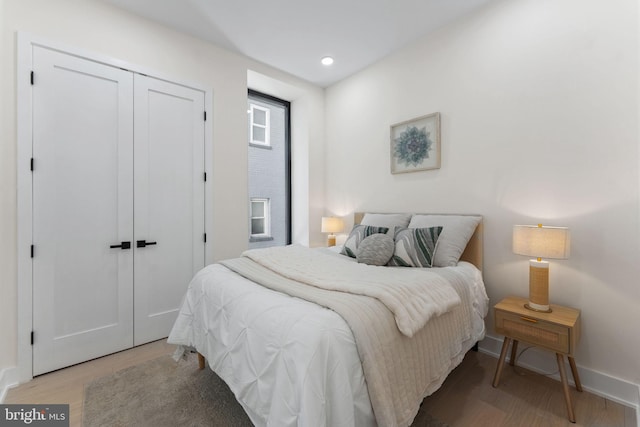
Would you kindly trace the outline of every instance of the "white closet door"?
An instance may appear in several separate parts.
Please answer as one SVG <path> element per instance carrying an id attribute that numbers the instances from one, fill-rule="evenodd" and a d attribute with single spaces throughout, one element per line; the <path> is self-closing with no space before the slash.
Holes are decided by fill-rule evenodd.
<path id="1" fill-rule="evenodd" d="M 34 161 L 33 184 L 33 320 L 35 340 L 33 351 L 33 371 L 36 375 L 131 347 L 133 342 L 133 249 L 109 248 L 133 240 L 133 189 L 131 184 L 133 167 L 133 78 L 132 73 L 36 46 L 33 51 L 35 78 L 33 89 L 33 149 Z"/>
<path id="2" fill-rule="evenodd" d="M 145 76 L 135 75 L 135 161 L 134 170 L 135 200 L 135 294 L 134 343 L 138 345 L 154 340 L 167 337 L 176 318 L 181 300 L 193 275 L 204 266 L 204 93 L 199 91 Z"/>

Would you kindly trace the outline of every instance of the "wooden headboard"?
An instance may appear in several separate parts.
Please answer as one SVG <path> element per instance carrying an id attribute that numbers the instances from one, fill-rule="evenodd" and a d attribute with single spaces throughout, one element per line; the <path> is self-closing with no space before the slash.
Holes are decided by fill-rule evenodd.
<path id="1" fill-rule="evenodd" d="M 483 271 L 483 221 L 480 222 L 461 256 L 460 260 L 468 262 L 476 266 L 479 270 Z M 364 212 L 356 212 L 354 215 L 354 224 L 360 224 L 365 214 Z M 436 214 L 439 215 L 463 215 L 461 214 Z M 475 216 L 482 216 L 480 215 L 472 215 Z"/>

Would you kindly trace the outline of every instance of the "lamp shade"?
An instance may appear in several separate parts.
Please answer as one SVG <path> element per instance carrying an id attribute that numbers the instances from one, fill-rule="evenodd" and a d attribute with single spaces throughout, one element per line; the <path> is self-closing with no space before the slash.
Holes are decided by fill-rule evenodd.
<path id="1" fill-rule="evenodd" d="M 344 223 L 341 218 L 333 217 L 322 217 L 321 232 L 326 233 L 338 233 L 342 231 L 344 227 Z"/>
<path id="2" fill-rule="evenodd" d="M 538 258 L 565 259 L 569 258 L 570 252 L 570 236 L 569 229 L 565 227 L 549 227 L 540 225 L 536 226 L 530 225 L 515 225 L 513 228 L 513 252 L 520 255 L 532 256 Z"/>

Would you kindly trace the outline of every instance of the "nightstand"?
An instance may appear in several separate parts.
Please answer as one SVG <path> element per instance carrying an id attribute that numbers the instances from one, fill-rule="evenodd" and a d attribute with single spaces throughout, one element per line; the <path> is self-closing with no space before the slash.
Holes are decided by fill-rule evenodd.
<path id="1" fill-rule="evenodd" d="M 536 312 L 523 307 L 529 301 L 524 298 L 509 296 L 504 299 L 494 306 L 495 329 L 497 333 L 505 336 L 500 356 L 493 381 L 493 388 L 498 386 L 509 345 L 512 343 L 511 355 L 509 363 L 513 366 L 516 358 L 518 342 L 522 341 L 555 352 L 568 412 L 568 419 L 575 424 L 575 416 L 571 400 L 564 361 L 564 357 L 567 356 L 577 391 L 583 391 L 573 356 L 580 336 L 580 310 L 551 304 L 552 313 Z"/>

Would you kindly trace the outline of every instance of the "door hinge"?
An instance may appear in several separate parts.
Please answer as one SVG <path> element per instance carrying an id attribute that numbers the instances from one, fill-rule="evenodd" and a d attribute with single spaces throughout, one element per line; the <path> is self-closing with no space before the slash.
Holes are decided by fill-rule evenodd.
<path id="1" fill-rule="evenodd" d="M 33 156 L 30 160 L 30 170 L 33 171 L 34 169 L 34 160 Z"/>
<path id="2" fill-rule="evenodd" d="M 208 234 L 204 233 L 203 238 L 204 243 L 208 242 L 207 241 L 207 235 Z"/>
<path id="3" fill-rule="evenodd" d="M 31 245 L 30 250 L 30 257 L 33 258 L 34 258 L 34 245 Z"/>
<path id="4" fill-rule="evenodd" d="M 33 85 L 34 85 L 34 71 L 31 71 L 30 74 L 30 84 Z"/>
<path id="5" fill-rule="evenodd" d="M 204 178 L 205 183 L 207 180 L 207 174 L 208 173 L 204 172 L 203 176 Z"/>
<path id="6" fill-rule="evenodd" d="M 31 331 L 30 336 L 30 341 L 31 345 L 34 345 L 34 331 Z"/>
<path id="7" fill-rule="evenodd" d="M 204 121 L 208 120 L 207 119 L 207 113 L 208 112 L 204 111 Z"/>

